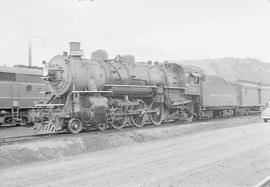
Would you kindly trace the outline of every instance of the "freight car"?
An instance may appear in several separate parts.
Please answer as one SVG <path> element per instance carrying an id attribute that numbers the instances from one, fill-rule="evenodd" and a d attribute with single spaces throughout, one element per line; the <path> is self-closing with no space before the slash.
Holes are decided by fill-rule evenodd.
<path id="1" fill-rule="evenodd" d="M 261 83 L 261 100 L 262 104 L 266 104 L 270 102 L 270 84 Z"/>
<path id="2" fill-rule="evenodd" d="M 244 80 L 237 80 L 236 83 L 238 86 L 238 98 L 239 114 L 241 114 L 239 115 L 248 114 L 253 111 L 259 111 L 266 103 L 266 99 L 269 98 L 269 93 L 266 83 L 264 87 L 262 87 L 262 82 L 256 82 Z"/>
<path id="3" fill-rule="evenodd" d="M 228 117 L 236 115 L 247 115 L 253 113 L 259 112 L 262 108 L 270 99 L 270 85 L 259 82 L 255 82 L 243 80 L 231 81 L 227 81 L 219 76 L 206 75 L 205 80 L 201 82 L 201 90 L 202 94 L 200 98 L 200 112 L 199 119 L 207 119 L 219 117 Z"/>
<path id="4" fill-rule="evenodd" d="M 40 94 L 40 92 L 45 91 L 46 87 L 45 82 L 41 80 L 42 74 L 42 70 L 38 69 L 31 68 L 13 67 L 6 67 L 2 66 L 4 67 L 0 67 L 0 125 L 21 125 L 27 123 L 34 122 L 34 114 L 36 113 L 31 111 L 35 108 L 35 103 L 42 99 L 43 99 L 43 95 Z"/>

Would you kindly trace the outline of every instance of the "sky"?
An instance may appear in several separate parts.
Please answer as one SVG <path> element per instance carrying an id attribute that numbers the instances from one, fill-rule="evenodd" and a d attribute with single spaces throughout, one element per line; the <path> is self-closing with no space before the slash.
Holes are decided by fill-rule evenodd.
<path id="1" fill-rule="evenodd" d="M 156 61 L 230 57 L 243 58 L 256 58 L 266 62 L 270 62 L 270 0 L 165 0 L 81 0 L 0 0 L 0 65 L 12 66 L 16 64 L 28 64 L 28 39 L 31 38 L 33 51 L 33 65 L 41 66 L 42 60 L 49 61 L 52 57 L 65 51 L 69 51 L 69 41 L 80 41 L 86 58 L 90 58 L 92 50 L 105 49 L 111 58 L 120 55 L 130 54 L 134 55 L 137 61 L 158 60 Z"/>

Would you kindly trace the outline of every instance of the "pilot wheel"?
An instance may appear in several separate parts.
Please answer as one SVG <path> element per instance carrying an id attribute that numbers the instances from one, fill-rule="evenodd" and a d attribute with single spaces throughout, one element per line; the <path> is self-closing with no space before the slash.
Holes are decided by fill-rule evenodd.
<path id="1" fill-rule="evenodd" d="M 77 118 L 73 118 L 69 120 L 68 125 L 68 131 L 73 134 L 75 134 L 79 133 L 82 129 L 83 126 L 81 120 L 80 120 Z"/>

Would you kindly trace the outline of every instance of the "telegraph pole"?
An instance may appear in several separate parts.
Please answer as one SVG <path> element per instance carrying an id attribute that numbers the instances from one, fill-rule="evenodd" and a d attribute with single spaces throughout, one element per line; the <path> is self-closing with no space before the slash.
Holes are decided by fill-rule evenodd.
<path id="1" fill-rule="evenodd" d="M 32 36 L 30 33 L 28 40 L 29 40 L 28 43 L 28 66 L 31 67 L 32 65 L 32 39 L 37 38 L 37 39 L 41 39 L 43 41 L 42 44 L 45 45 L 46 43 L 46 37 L 42 36 Z"/>
<path id="2" fill-rule="evenodd" d="M 31 31 L 32 29 L 32 16 L 31 12 L 32 8 L 31 3 L 33 2 L 27 1 L 28 15 L 28 66 L 31 67 L 32 65 L 32 35 L 31 37 L 32 33 Z"/>
<path id="3" fill-rule="evenodd" d="M 32 37 L 30 33 L 30 32 L 29 30 L 28 43 L 28 66 L 31 67 L 32 65 Z"/>
<path id="4" fill-rule="evenodd" d="M 31 67 L 32 65 L 32 49 L 33 51 L 32 46 L 32 39 L 35 38 L 41 39 L 43 41 L 43 45 L 47 44 L 46 43 L 46 38 L 42 36 L 32 36 L 31 29 L 31 22 L 29 22 L 28 31 L 28 66 Z"/>

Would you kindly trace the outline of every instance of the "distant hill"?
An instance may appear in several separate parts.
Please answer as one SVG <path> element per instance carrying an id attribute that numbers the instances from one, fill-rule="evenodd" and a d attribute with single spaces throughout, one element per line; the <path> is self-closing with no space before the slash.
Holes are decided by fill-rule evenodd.
<path id="1" fill-rule="evenodd" d="M 270 63 L 266 63 L 256 59 L 246 58 L 247 59 L 229 58 L 222 58 L 218 59 L 214 59 L 196 60 L 191 60 L 177 61 L 177 63 L 188 65 L 198 66 L 199 67 L 203 70 L 204 70 L 206 74 L 208 74 L 220 76 L 228 80 L 244 79 L 245 80 L 254 81 L 258 82 L 262 81 L 265 83 L 270 83 Z"/>

